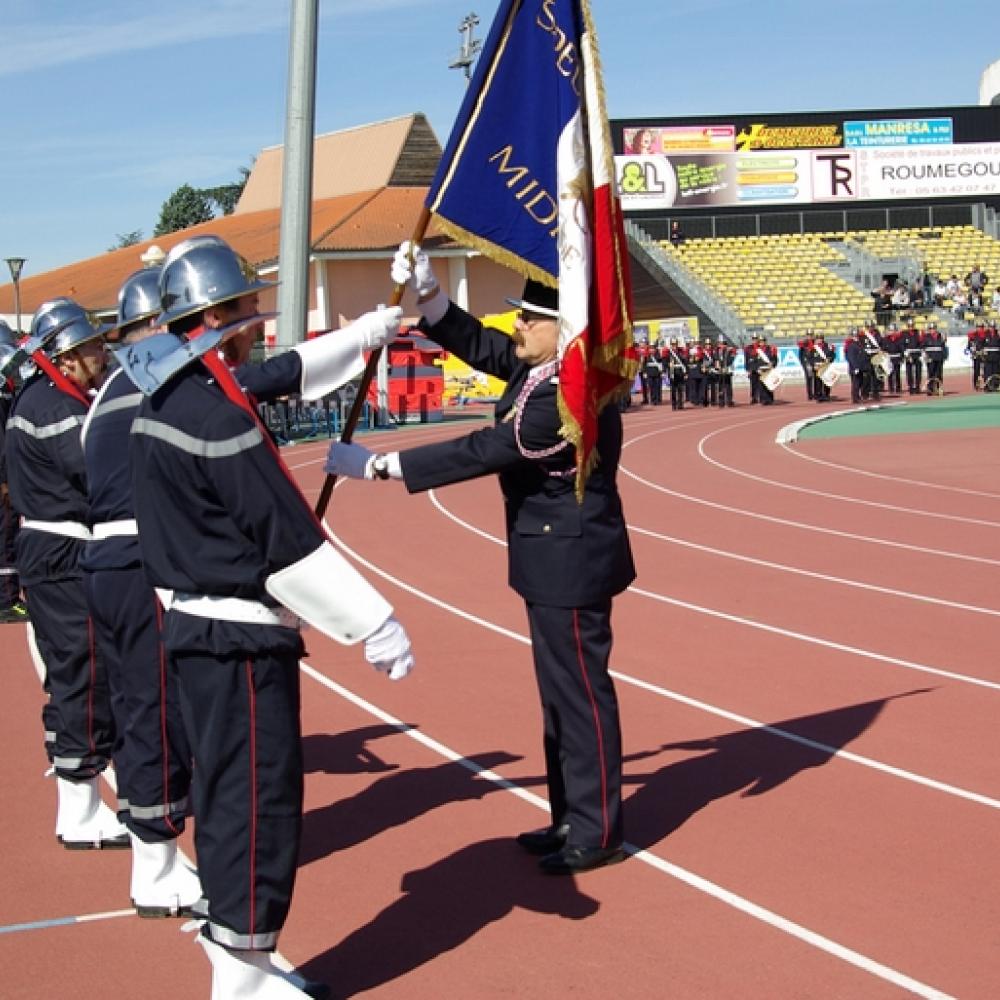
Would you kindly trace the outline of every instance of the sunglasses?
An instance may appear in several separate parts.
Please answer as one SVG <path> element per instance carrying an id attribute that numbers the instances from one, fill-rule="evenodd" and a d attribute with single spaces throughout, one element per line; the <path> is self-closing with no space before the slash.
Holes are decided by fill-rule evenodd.
<path id="1" fill-rule="evenodd" d="M 528 311 L 522 310 L 517 313 L 517 319 L 523 324 L 527 326 L 531 326 L 541 322 L 554 322 L 553 317 L 548 316 Z"/>

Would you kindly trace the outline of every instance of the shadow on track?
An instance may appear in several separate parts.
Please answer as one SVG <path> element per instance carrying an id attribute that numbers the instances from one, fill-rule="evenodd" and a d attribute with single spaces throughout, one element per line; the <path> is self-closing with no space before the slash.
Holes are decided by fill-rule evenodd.
<path id="1" fill-rule="evenodd" d="M 926 693 L 933 689 L 919 689 L 884 698 L 703 739 L 664 744 L 659 749 L 629 756 L 630 762 L 666 752 L 702 751 L 696 756 L 689 755 L 646 775 L 627 774 L 626 783 L 639 786 L 626 802 L 626 828 L 629 841 L 641 848 L 652 848 L 713 801 L 738 793 L 745 797 L 766 794 L 807 769 L 823 766 L 840 750 L 864 733 L 873 724 L 890 700 Z M 808 746 L 779 735 L 775 730 L 824 746 Z"/>
<path id="2" fill-rule="evenodd" d="M 597 913 L 599 902 L 579 891 L 574 879 L 550 878 L 537 874 L 535 860 L 519 849 L 509 837 L 473 843 L 425 868 L 407 873 L 402 880 L 400 898 L 381 912 L 372 921 L 299 969 L 305 976 L 330 984 L 334 998 L 345 998 L 370 990 L 403 976 L 440 955 L 457 948 L 487 926 L 509 915 L 516 907 L 567 919 L 581 920 Z"/>

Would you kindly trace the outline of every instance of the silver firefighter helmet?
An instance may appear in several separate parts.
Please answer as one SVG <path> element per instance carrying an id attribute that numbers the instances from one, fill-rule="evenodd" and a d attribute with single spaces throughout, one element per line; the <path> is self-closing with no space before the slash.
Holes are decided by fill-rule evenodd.
<path id="1" fill-rule="evenodd" d="M 119 290 L 116 320 L 109 333 L 114 335 L 114 339 L 118 339 L 122 336 L 124 328 L 156 316 L 160 313 L 159 283 L 162 267 L 144 268 L 133 273 L 127 278 Z"/>
<path id="2" fill-rule="evenodd" d="M 159 323 L 165 325 L 209 307 L 272 287 L 274 283 L 259 279 L 253 267 L 226 244 L 213 238 L 211 242 L 197 239 L 190 247 L 175 256 L 173 250 L 163 265 L 159 286 L 162 311 L 158 319 Z"/>
<path id="3" fill-rule="evenodd" d="M 58 298 L 44 303 L 36 313 L 32 321 L 30 350 L 34 351 L 41 348 L 50 358 L 54 358 L 87 342 L 106 334 L 111 327 L 98 322 L 95 317 L 70 298 Z"/>

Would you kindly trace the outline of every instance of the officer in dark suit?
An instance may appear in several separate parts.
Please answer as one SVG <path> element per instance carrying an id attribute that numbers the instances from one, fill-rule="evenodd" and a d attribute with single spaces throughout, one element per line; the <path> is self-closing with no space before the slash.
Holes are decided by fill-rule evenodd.
<path id="1" fill-rule="evenodd" d="M 423 332 L 471 366 L 508 382 L 496 408 L 494 426 L 459 438 L 387 455 L 373 455 L 359 444 L 332 444 L 326 471 L 358 478 L 401 478 L 411 493 L 492 474 L 498 475 L 505 502 L 510 586 L 525 599 L 544 718 L 544 741 L 551 820 L 550 827 L 518 836 L 518 844 L 541 857 L 540 868 L 548 874 L 573 874 L 621 860 L 623 833 L 621 802 L 621 744 L 617 700 L 609 670 L 612 598 L 631 584 L 635 574 L 616 478 L 622 438 L 621 416 L 614 406 L 605 406 L 599 418 L 597 449 L 600 459 L 587 481 L 582 503 L 575 499 L 575 450 L 559 433 L 561 422 L 557 406 L 559 317 L 557 292 L 530 280 L 525 287 L 513 338 L 480 323 L 448 300 L 438 287 L 425 254 L 416 248 L 412 265 L 404 243 L 393 262 L 392 279 L 417 291 Z"/>

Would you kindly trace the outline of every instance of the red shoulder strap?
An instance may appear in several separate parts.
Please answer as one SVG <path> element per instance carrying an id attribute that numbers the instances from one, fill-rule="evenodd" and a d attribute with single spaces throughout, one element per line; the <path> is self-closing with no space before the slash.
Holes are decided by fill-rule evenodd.
<path id="1" fill-rule="evenodd" d="M 89 410 L 92 401 L 77 385 L 61 373 L 53 362 L 39 349 L 32 354 L 32 359 L 39 368 L 46 373 L 56 387 L 65 394 L 79 401 Z"/>

